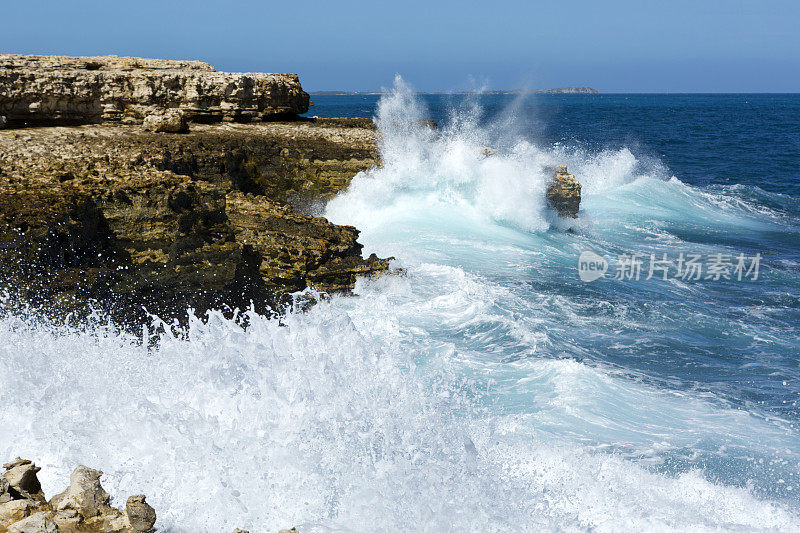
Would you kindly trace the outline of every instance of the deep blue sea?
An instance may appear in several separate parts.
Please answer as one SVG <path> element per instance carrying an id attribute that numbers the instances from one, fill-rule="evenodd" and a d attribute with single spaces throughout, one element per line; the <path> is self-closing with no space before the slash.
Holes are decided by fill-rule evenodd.
<path id="1" fill-rule="evenodd" d="M 657 94 L 533 95 L 487 94 L 477 97 L 483 121 L 490 122 L 511 112 L 521 120 L 515 126 L 523 128 L 528 139 L 547 144 L 557 143 L 581 146 L 593 150 L 628 148 L 643 157 L 656 157 L 684 181 L 693 185 L 754 185 L 767 191 L 800 196 L 800 94 Z M 314 105 L 306 115 L 325 117 L 371 117 L 375 115 L 380 95 L 311 95 Z M 427 107 L 429 118 L 446 125 L 453 111 L 476 101 L 476 97 L 464 95 L 423 94 L 418 96 Z"/>
<path id="2" fill-rule="evenodd" d="M 0 320 L 0 360 L 16 370 L 0 373 L 0 453 L 24 448 L 45 464 L 45 491 L 81 461 L 105 470 L 104 484 L 115 494 L 146 493 L 166 531 L 264 530 L 295 525 L 306 531 L 800 531 L 800 95 L 417 95 L 400 81 L 382 96 L 314 96 L 310 117 L 373 116 L 379 128 L 382 166 L 357 175 L 350 188 L 318 210 L 333 222 L 358 226 L 365 252 L 394 257 L 401 273 L 358 282 L 354 297 L 337 296 L 279 320 L 251 315 L 247 331 L 219 314 L 191 324 L 185 339 L 164 338 L 157 349 L 147 349 L 137 338 L 98 324 L 82 330 L 32 324 L 21 317 Z M 582 184 L 582 207 L 576 219 L 559 219 L 544 201 L 553 166 L 563 164 Z M 584 280 L 590 264 L 607 269 L 596 280 Z M 436 131 L 420 122 L 435 119 Z"/>

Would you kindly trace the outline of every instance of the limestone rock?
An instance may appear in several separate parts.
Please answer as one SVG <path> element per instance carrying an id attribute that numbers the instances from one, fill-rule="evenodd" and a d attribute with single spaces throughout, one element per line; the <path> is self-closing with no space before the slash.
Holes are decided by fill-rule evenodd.
<path id="1" fill-rule="evenodd" d="M 356 241 L 359 233 L 354 227 L 334 225 L 325 219 L 297 213 L 287 206 L 276 203 L 262 196 L 246 195 L 237 191 L 227 194 L 227 212 L 238 241 L 248 244 L 262 258 L 258 268 L 264 279 L 279 279 L 282 284 L 292 284 L 299 290 L 310 287 L 323 292 L 345 292 L 354 286 L 356 275 L 369 275 L 385 271 L 388 267 L 388 261 L 372 256 L 365 261 L 361 255 L 362 245 Z"/>
<path id="2" fill-rule="evenodd" d="M 138 495 L 130 498 L 125 513 L 110 506 L 110 496 L 103 488 L 100 481 L 103 472 L 82 466 L 75 469 L 70 477 L 70 485 L 65 491 L 53 497 L 49 503 L 54 512 L 52 519 L 58 526 L 66 531 L 78 531 L 112 533 L 133 533 L 149 531 L 156 520 L 155 511 L 145 503 L 144 495 Z M 144 529 L 145 524 L 150 524 Z"/>
<path id="3" fill-rule="evenodd" d="M 4 477 L 0 477 L 0 504 L 2 504 L 11 501 L 13 497 L 9 490 L 10 488 L 8 481 Z"/>
<path id="4" fill-rule="evenodd" d="M 75 511 L 85 519 L 97 516 L 106 511 L 110 508 L 110 495 L 101 487 L 100 480 L 103 471 L 91 469 L 81 465 L 76 468 L 70 477 L 70 485 L 65 491 L 53 497 L 50 501 L 51 507 L 56 511 Z"/>
<path id="5" fill-rule="evenodd" d="M 27 499 L 16 499 L 4 503 L 0 503 L 0 530 L 5 526 L 22 520 L 38 510 L 39 504 L 33 500 Z"/>
<path id="6" fill-rule="evenodd" d="M 83 517 L 78 512 L 73 509 L 64 510 L 55 512 L 51 515 L 51 519 L 59 526 L 59 529 L 71 532 L 75 530 L 79 530 L 84 521 Z"/>
<path id="7" fill-rule="evenodd" d="M 5 470 L 0 478 L 0 528 L 21 520 L 36 512 L 46 508 L 46 502 L 37 475 L 40 468 L 30 461 L 18 457 L 14 460 L 3 465 Z"/>
<path id="8" fill-rule="evenodd" d="M 0 129 L 4 129 L 6 126 L 7 122 L 7 118 L 4 116 L 0 115 Z"/>
<path id="9" fill-rule="evenodd" d="M 307 112 L 309 105 L 309 95 L 303 91 L 296 74 L 232 73 L 217 72 L 211 65 L 196 61 L 175 61 L 112 56 L 90 57 L 71 57 L 1 54 L 0 59 L 0 115 L 7 116 L 9 122 L 90 123 L 125 120 L 140 121 L 146 116 L 172 107 L 185 111 L 189 120 L 205 122 L 227 120 L 246 121 Z"/>
<path id="10" fill-rule="evenodd" d="M 38 501 L 44 501 L 44 497 L 42 492 L 40 483 L 37 477 L 37 473 L 42 470 L 29 460 L 24 460 L 18 457 L 13 461 L 3 465 L 5 470 L 3 477 L 7 484 L 7 493 L 10 494 L 12 499 L 30 499 Z"/>
<path id="11" fill-rule="evenodd" d="M 126 514 L 131 527 L 136 532 L 146 532 L 152 529 L 156 521 L 156 511 L 147 503 L 144 495 L 135 495 L 128 498 L 126 506 Z"/>
<path id="12" fill-rule="evenodd" d="M 159 114 L 148 115 L 144 118 L 143 125 L 143 129 L 147 131 L 157 132 L 178 133 L 184 133 L 189 131 L 189 128 L 185 113 L 178 110 L 174 110 Z"/>
<path id="13" fill-rule="evenodd" d="M 550 205 L 555 209 L 559 216 L 564 217 L 576 218 L 579 210 L 581 198 L 581 185 L 573 175 L 568 173 L 565 165 L 559 165 L 556 170 L 553 181 L 549 184 L 546 193 L 546 197 Z"/>
<path id="14" fill-rule="evenodd" d="M 64 533 L 142 533 L 151 531 L 156 520 L 155 510 L 146 503 L 145 496 L 137 495 L 129 498 L 125 513 L 111 506 L 109 495 L 100 484 L 101 471 L 80 466 L 72 473 L 67 490 L 53 497 L 48 504 L 35 477 L 39 469 L 30 461 L 18 458 L 6 465 L 6 471 L 0 481 L 0 493 L 5 501 L 0 502 L 0 533 L 50 533 L 60 531 Z M 31 491 L 37 499 L 29 497 Z"/>
<path id="15" fill-rule="evenodd" d="M 317 120 L 247 124 L 195 124 L 186 135 L 154 135 L 135 125 L 109 124 L 0 131 L 0 289 L 12 292 L 19 302 L 35 302 L 39 308 L 79 314 L 91 300 L 102 306 L 122 325 L 136 325 L 147 319 L 143 307 L 167 320 L 186 320 L 186 309 L 242 308 L 254 303 L 259 313 L 282 307 L 290 293 L 310 286 L 330 293 L 351 291 L 357 275 L 374 275 L 387 269 L 387 260 L 362 257 L 357 230 L 300 213 L 304 206 L 342 191 L 357 173 L 377 164 L 376 134 L 372 120 L 321 119 Z"/>
<path id="16" fill-rule="evenodd" d="M 50 519 L 47 511 L 43 511 L 34 514 L 9 526 L 7 529 L 8 533 L 58 533 L 60 528 Z"/>
<path id="17" fill-rule="evenodd" d="M 87 532 L 110 533 L 135 533 L 130 524 L 126 515 L 119 510 L 112 507 L 109 507 L 98 516 L 86 519 L 81 523 L 80 528 Z M 58 523 L 57 517 L 53 519 Z"/>

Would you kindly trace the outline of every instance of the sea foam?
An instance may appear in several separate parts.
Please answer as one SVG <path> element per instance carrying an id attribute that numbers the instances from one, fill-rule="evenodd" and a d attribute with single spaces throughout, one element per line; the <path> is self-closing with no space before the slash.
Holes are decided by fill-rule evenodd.
<path id="1" fill-rule="evenodd" d="M 687 189 L 658 164 L 640 159 L 627 149 L 590 153 L 577 147 L 539 146 L 525 139 L 503 136 L 503 128 L 479 126 L 480 109 L 471 109 L 436 132 L 418 123 L 427 114 L 401 81 L 381 102 L 377 118 L 383 166 L 356 176 L 349 190 L 329 203 L 325 214 L 334 221 L 358 226 L 368 250 L 398 257 L 404 273 L 358 282 L 354 297 L 333 296 L 304 313 L 289 312 L 279 320 L 245 312 L 248 328 L 213 311 L 206 320 L 192 319 L 180 335 L 129 335 L 104 324 L 102 315 L 82 327 L 49 324 L 31 315 L 7 314 L 0 318 L 0 454 L 32 458 L 41 464 L 45 493 L 53 495 L 73 467 L 81 463 L 105 471 L 104 484 L 115 495 L 147 494 L 163 531 L 266 531 L 296 525 L 303 531 L 784 530 L 800 529 L 800 519 L 785 500 L 765 497 L 745 482 L 724 484 L 700 466 L 669 469 L 665 457 L 746 454 L 756 458 L 798 453 L 796 429 L 731 406 L 710 394 L 656 384 L 643 373 L 596 361 L 591 354 L 602 333 L 631 329 L 648 333 L 641 311 L 625 300 L 590 300 L 574 291 L 560 266 L 573 260 L 581 246 L 618 247 L 622 238 L 669 233 L 669 228 L 644 226 L 636 198 L 669 216 L 688 197 L 694 210 L 674 218 L 743 227 L 760 221 L 735 205 L 720 207 Z M 544 204 L 545 165 L 565 163 L 583 182 L 586 208 L 570 234 L 551 230 L 559 224 Z M 498 154 L 484 157 L 484 146 L 498 146 Z"/>
<path id="2" fill-rule="evenodd" d="M 258 531 L 305 523 L 308 530 L 439 530 L 642 529 L 717 529 L 721 524 L 732 528 L 785 529 L 799 526 L 796 517 L 778 505 L 757 500 L 744 489 L 714 485 L 696 471 L 673 477 L 657 475 L 623 459 L 559 441 L 520 433 L 516 427 L 528 425 L 523 415 L 495 414 L 475 400 L 483 392 L 449 374 L 451 352 L 445 345 L 431 351 L 440 359 L 419 366 L 398 338 L 415 334 L 381 317 L 369 326 L 376 333 L 365 335 L 338 305 L 338 298 L 303 314 L 290 314 L 282 323 L 251 314 L 247 330 L 213 312 L 208 322 L 192 321 L 184 339 L 162 338 L 157 348 L 148 349 L 135 339 L 103 328 L 80 330 L 31 325 L 13 316 L 0 320 L 3 410 L 0 419 L 0 450 L 4 455 L 34 457 L 43 465 L 44 491 L 52 495 L 73 466 L 86 463 L 105 471 L 104 483 L 112 494 L 145 493 L 159 512 L 160 527 L 167 531 L 223 531 L 242 526 Z M 602 379 L 575 362 L 550 362 L 549 378 L 570 383 L 555 397 L 565 402 L 579 379 Z"/>

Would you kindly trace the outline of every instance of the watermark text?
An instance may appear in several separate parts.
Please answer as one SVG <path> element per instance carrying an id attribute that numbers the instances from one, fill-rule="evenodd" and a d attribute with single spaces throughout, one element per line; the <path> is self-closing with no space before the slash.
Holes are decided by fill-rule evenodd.
<path id="1" fill-rule="evenodd" d="M 717 253 L 713 254 L 687 253 L 681 252 L 670 257 L 667 253 L 655 254 L 644 254 L 640 253 L 622 254 L 611 260 L 592 251 L 585 251 L 580 254 L 578 261 L 578 271 L 580 279 L 587 283 L 608 276 L 612 279 L 624 281 L 632 280 L 636 281 L 656 279 L 666 281 L 672 279 L 687 281 L 758 280 L 762 256 L 759 252 L 753 255 Z"/>

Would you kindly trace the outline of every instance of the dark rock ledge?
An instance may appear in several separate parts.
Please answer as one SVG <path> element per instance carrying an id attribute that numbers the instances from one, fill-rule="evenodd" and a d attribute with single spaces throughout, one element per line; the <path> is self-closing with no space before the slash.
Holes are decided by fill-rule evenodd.
<path id="1" fill-rule="evenodd" d="M 0 115 L 10 116 L 13 128 L 0 131 L 0 290 L 11 293 L 11 304 L 28 304 L 60 315 L 83 313 L 90 305 L 107 310 L 119 323 L 137 325 L 146 319 L 144 308 L 166 319 L 184 318 L 186 309 L 243 308 L 253 304 L 261 314 L 283 307 L 290 293 L 310 287 L 322 292 L 349 292 L 358 276 L 386 272 L 389 260 L 362 257 L 357 228 L 336 225 L 310 214 L 310 207 L 346 188 L 355 174 L 378 163 L 374 125 L 365 119 L 286 119 L 288 112 L 304 112 L 303 94 L 295 75 L 247 75 L 264 82 L 254 88 L 234 75 L 223 75 L 197 62 L 170 62 L 159 71 L 160 61 L 125 58 L 43 58 L 39 56 L 0 56 Z M 122 114 L 95 112 L 98 107 L 84 103 L 83 84 L 93 82 L 90 94 L 104 102 L 103 90 L 114 94 Z M 21 127 L 22 101 L 40 120 L 48 120 L 49 127 Z M 119 67 L 121 63 L 145 65 L 146 72 Z M 216 123 L 202 124 L 190 122 L 196 118 L 221 120 Z M 72 125 L 79 116 L 96 124 Z M 284 121 L 251 121 L 273 115 Z M 153 116 L 166 118 L 149 120 L 147 132 L 140 123 Z M 39 102 L 32 87 L 43 87 Z M 268 81 L 280 80 L 280 88 L 272 88 Z M 251 120 L 248 124 L 230 122 L 234 119 Z"/>

